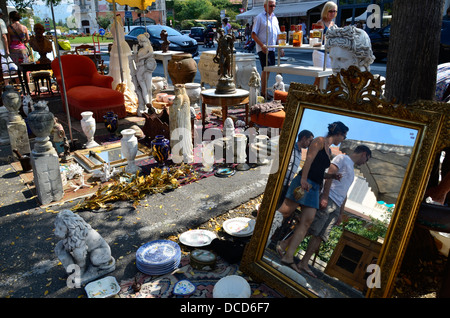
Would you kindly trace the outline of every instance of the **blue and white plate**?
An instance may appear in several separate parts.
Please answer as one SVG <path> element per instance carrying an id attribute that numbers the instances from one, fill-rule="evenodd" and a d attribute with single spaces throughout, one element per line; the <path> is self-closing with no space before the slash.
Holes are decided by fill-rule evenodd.
<path id="1" fill-rule="evenodd" d="M 145 244 L 138 249 L 136 253 L 136 265 L 139 271 L 149 275 L 162 275 L 173 271 L 178 268 L 181 258 L 181 250 L 178 244 L 172 241 L 166 240 L 157 240 Z"/>
<path id="2" fill-rule="evenodd" d="M 177 295 L 184 296 L 190 295 L 195 292 L 196 288 L 197 287 L 190 282 L 191 281 L 186 280 L 182 280 L 178 282 L 177 282 L 175 286 L 174 287 L 173 294 Z"/>
<path id="3" fill-rule="evenodd" d="M 174 262 L 177 258 L 181 256 L 181 250 L 178 244 L 172 241 L 168 240 L 157 240 L 145 244 L 137 250 L 136 255 L 137 262 L 144 264 L 153 265 L 166 265 Z"/>

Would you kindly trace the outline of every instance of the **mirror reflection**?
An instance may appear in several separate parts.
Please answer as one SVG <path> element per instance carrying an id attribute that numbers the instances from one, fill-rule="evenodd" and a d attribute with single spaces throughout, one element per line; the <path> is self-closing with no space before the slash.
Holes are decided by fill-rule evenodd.
<path id="1" fill-rule="evenodd" d="M 124 159 L 122 156 L 122 153 L 121 148 L 116 148 L 114 149 L 110 149 L 103 151 L 100 152 L 90 151 L 89 152 L 84 154 L 85 158 L 91 161 L 96 165 L 102 165 L 105 163 L 110 163 Z M 138 148 L 137 156 L 145 154 L 140 150 Z"/>
<path id="2" fill-rule="evenodd" d="M 417 136 L 417 130 L 355 117 L 309 109 L 304 109 L 293 150 L 287 153 L 291 157 L 277 205 L 263 260 L 319 297 L 364 297 L 366 290 L 378 283 L 371 270 L 376 263 L 390 222 Z"/>
<path id="3" fill-rule="evenodd" d="M 88 172 L 92 172 L 93 170 L 102 168 L 106 164 L 110 164 L 111 167 L 116 167 L 122 165 L 126 162 L 126 158 L 123 157 L 120 143 L 110 143 L 112 144 L 85 149 L 79 150 L 74 152 L 74 157 L 77 163 L 81 164 Z M 136 157 L 136 160 L 146 159 L 151 156 L 151 150 L 142 144 L 138 142 L 138 149 Z"/>

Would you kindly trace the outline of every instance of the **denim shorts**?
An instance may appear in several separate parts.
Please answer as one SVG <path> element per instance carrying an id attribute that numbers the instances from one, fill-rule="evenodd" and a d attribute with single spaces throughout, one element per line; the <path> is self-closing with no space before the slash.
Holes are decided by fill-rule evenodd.
<path id="1" fill-rule="evenodd" d="M 311 207 L 319 210 L 319 202 L 320 188 L 321 188 L 319 184 L 307 178 L 307 182 L 313 186 L 309 191 L 305 192 L 304 196 L 298 200 L 295 199 L 294 192 L 295 189 L 300 186 L 301 182 L 301 176 L 299 173 L 292 181 L 287 192 L 286 197 L 296 202 L 300 205 Z"/>

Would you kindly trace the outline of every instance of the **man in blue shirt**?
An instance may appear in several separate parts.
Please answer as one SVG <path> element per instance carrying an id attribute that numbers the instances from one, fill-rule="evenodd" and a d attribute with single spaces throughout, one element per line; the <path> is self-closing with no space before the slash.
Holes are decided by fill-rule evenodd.
<path id="1" fill-rule="evenodd" d="M 273 12 L 276 6 L 276 0 L 264 0 L 264 7 L 265 11 L 259 14 L 255 18 L 252 33 L 252 37 L 256 44 L 256 50 L 263 70 L 265 66 L 270 66 L 275 65 L 275 48 L 268 48 L 268 46 L 277 44 L 277 40 L 280 30 L 278 20 Z M 261 78 L 261 94 L 266 97 L 266 89 L 268 77 L 266 72 L 262 71 Z M 280 49 L 280 55 L 284 57 L 284 50 Z"/>

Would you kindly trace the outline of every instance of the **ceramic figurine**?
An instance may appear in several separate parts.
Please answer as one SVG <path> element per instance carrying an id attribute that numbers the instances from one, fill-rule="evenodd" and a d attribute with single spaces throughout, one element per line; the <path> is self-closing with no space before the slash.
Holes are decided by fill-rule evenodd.
<path id="1" fill-rule="evenodd" d="M 189 98 L 186 92 L 184 84 L 175 84 L 174 88 L 175 90 L 175 98 L 173 104 L 170 108 L 169 119 L 170 139 L 172 159 L 175 163 L 179 163 L 183 162 L 188 163 L 193 162 L 193 147 L 191 127 L 190 104 Z"/>
<path id="2" fill-rule="evenodd" d="M 285 85 L 283 81 L 283 78 L 281 74 L 277 74 L 275 77 L 275 81 L 276 81 L 272 88 L 273 92 L 274 91 L 276 90 L 285 92 Z"/>
<path id="3" fill-rule="evenodd" d="M 259 94 L 261 85 L 261 79 L 256 67 L 253 67 L 253 68 L 249 81 L 248 85 L 249 87 L 249 106 L 254 106 L 257 102 L 257 98 Z"/>
<path id="4" fill-rule="evenodd" d="M 93 117 L 93 112 L 90 111 L 86 111 L 81 113 L 82 118 L 81 122 L 81 126 L 83 131 L 87 138 L 87 142 L 85 146 L 87 148 L 91 148 L 99 146 L 99 145 L 96 141 L 95 143 L 94 137 L 96 129 L 96 122 L 94 118 Z"/>
<path id="5" fill-rule="evenodd" d="M 101 235 L 95 230 L 80 216 L 69 210 L 63 210 L 58 213 L 55 220 L 55 236 L 61 240 L 56 245 L 54 250 L 56 255 L 61 262 L 68 274 L 74 272 L 79 275 L 74 275 L 75 280 L 73 283 L 80 285 L 96 279 L 106 274 L 115 270 L 115 260 L 112 256 L 110 247 Z"/>
<path id="6" fill-rule="evenodd" d="M 162 30 L 160 34 L 160 35 L 162 42 L 161 47 L 162 53 L 164 53 L 168 52 L 168 48 L 169 48 L 170 41 L 168 41 L 167 36 L 168 38 L 168 34 L 166 30 Z"/>
<path id="7" fill-rule="evenodd" d="M 55 116 L 54 121 L 54 126 L 52 130 L 53 143 L 58 154 L 59 155 L 63 153 L 64 153 L 64 142 L 65 132 L 63 127 L 61 123 L 60 124 L 58 120 Z"/>

